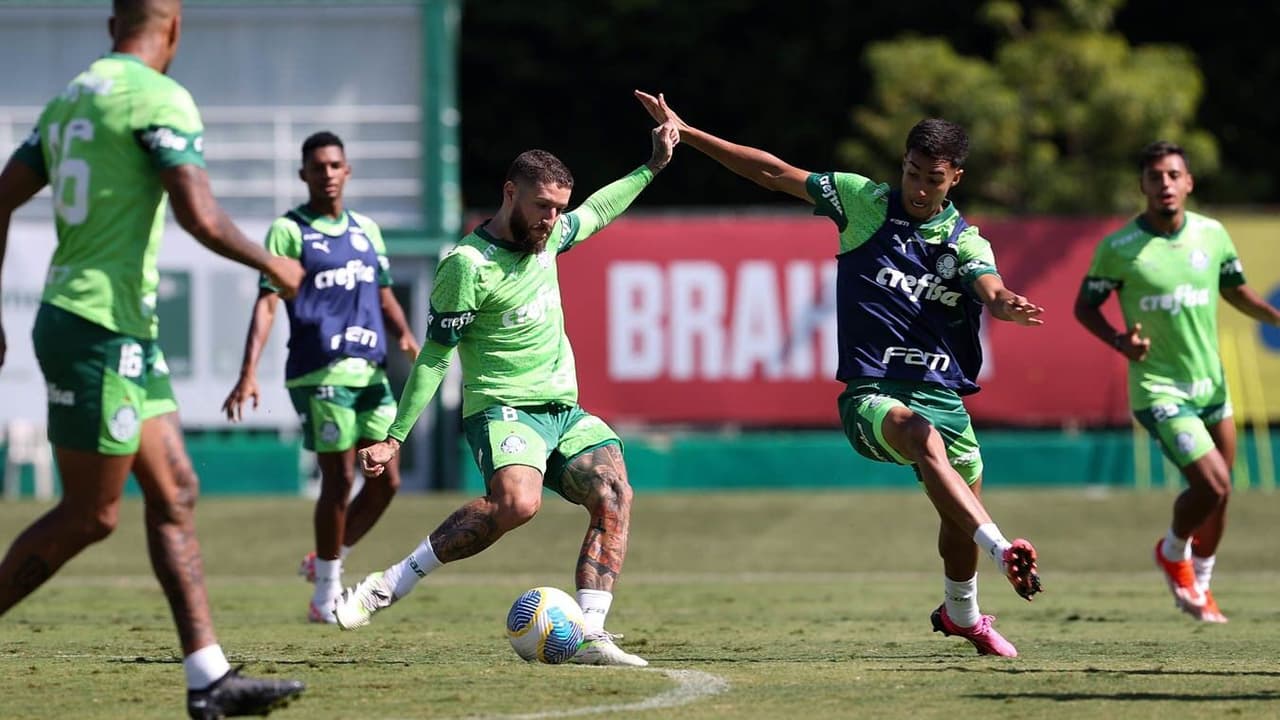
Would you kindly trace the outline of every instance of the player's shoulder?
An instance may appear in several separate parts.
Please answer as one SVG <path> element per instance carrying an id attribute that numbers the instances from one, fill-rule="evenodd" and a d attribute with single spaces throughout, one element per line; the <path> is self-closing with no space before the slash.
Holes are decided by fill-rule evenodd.
<path id="1" fill-rule="evenodd" d="M 1142 228 L 1135 217 L 1120 228 L 1104 236 L 1099 246 L 1099 250 L 1119 250 L 1145 238 L 1149 237 L 1150 233 Z"/>
<path id="2" fill-rule="evenodd" d="M 268 234 L 300 233 L 300 226 L 292 210 L 275 218 L 269 228 Z"/>
<path id="3" fill-rule="evenodd" d="M 829 178 L 842 193 L 853 195 L 861 195 L 876 200 L 882 200 L 886 201 L 891 191 L 890 184 L 876 181 L 868 177 L 857 173 L 845 171 L 836 171 L 824 173 L 813 173 L 818 182 L 821 186 L 824 177 Z"/>
<path id="4" fill-rule="evenodd" d="M 1218 220 L 1209 216 L 1190 211 L 1186 211 L 1186 221 L 1188 229 L 1201 233 L 1226 233 L 1226 227 Z"/>
<path id="5" fill-rule="evenodd" d="M 965 226 L 956 236 L 956 243 L 973 246 L 990 246 L 990 242 L 988 238 L 983 235 L 979 226 L 970 224 L 966 221 Z"/>
<path id="6" fill-rule="evenodd" d="M 494 253 L 497 248 L 473 231 L 465 236 L 445 252 L 439 265 L 442 270 L 447 269 L 454 272 L 464 272 L 475 273 L 481 268 L 492 263 Z"/>
<path id="7" fill-rule="evenodd" d="M 353 221 L 367 234 L 371 234 L 376 233 L 380 235 L 380 226 L 369 216 L 353 210 L 347 210 L 348 213 Z"/>

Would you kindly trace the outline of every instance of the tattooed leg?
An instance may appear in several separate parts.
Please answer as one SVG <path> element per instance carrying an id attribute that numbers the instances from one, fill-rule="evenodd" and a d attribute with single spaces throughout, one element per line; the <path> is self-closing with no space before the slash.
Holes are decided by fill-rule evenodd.
<path id="1" fill-rule="evenodd" d="M 626 555 L 629 531 L 629 521 L 633 492 L 628 480 L 620 448 L 614 444 L 606 444 L 575 458 L 565 470 L 561 482 L 566 498 L 583 505 L 590 512 L 590 522 L 577 563 L 576 584 L 578 588 L 612 591 Z"/>
<path id="2" fill-rule="evenodd" d="M 13 542 L 0 564 L 0 616 L 44 583 L 64 564 L 87 546 L 108 536 L 116 527 L 120 499 L 133 456 L 106 456 L 92 452 L 54 448 L 62 486 L 62 497 L 56 506 L 24 530 Z"/>
<path id="3" fill-rule="evenodd" d="M 166 595 L 178 632 L 184 655 L 217 643 L 209 610 L 199 542 L 196 535 L 194 511 L 199 482 L 185 448 L 178 415 L 175 411 L 143 422 L 141 442 L 134 469 L 145 498 L 145 517 L 149 552 L 153 569 Z"/>
<path id="4" fill-rule="evenodd" d="M 489 491 L 484 497 L 471 501 L 448 517 L 428 538 L 439 561 L 446 563 L 472 556 L 486 549 L 507 532 L 525 523 L 537 513 L 541 505 L 542 475 L 538 470 L 530 466 L 516 465 L 497 469 L 489 481 Z"/>

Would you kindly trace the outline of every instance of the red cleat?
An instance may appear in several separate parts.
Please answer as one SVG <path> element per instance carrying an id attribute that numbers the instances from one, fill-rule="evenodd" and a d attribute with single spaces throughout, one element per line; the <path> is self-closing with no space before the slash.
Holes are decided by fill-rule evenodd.
<path id="1" fill-rule="evenodd" d="M 1006 577 L 1019 596 L 1029 601 L 1038 593 L 1042 591 L 1042 586 L 1037 570 L 1037 554 L 1030 542 L 1024 539 L 1018 539 L 1013 541 L 1012 545 L 1003 552 L 1002 563 Z"/>
<path id="2" fill-rule="evenodd" d="M 1197 619 L 1202 619 L 1207 603 L 1206 593 L 1197 587 L 1193 568 L 1189 559 L 1173 562 L 1166 559 L 1162 551 L 1163 537 L 1155 544 L 1154 557 L 1157 565 L 1161 570 L 1174 597 L 1176 607 Z"/>
<path id="3" fill-rule="evenodd" d="M 306 554 L 300 564 L 298 570 L 298 575 L 302 576 L 308 583 L 314 584 L 316 579 L 316 564 L 317 554 L 313 551 Z"/>

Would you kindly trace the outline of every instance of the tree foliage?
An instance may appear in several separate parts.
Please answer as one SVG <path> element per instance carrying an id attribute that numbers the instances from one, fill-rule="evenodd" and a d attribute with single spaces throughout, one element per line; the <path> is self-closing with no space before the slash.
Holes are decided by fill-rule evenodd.
<path id="1" fill-rule="evenodd" d="M 856 135 L 840 145 L 842 159 L 876 177 L 895 177 L 907 131 L 920 117 L 942 116 L 965 125 L 971 133 L 971 153 L 964 184 L 957 189 L 968 205 L 1035 213 L 1093 213 L 1130 210 L 1134 207 L 1137 171 L 1134 163 L 1138 149 L 1155 138 L 1181 142 L 1195 161 L 1194 172 L 1211 173 L 1219 163 L 1216 140 L 1196 123 L 1196 112 L 1205 87 L 1193 54 L 1181 47 L 1159 44 L 1136 47 L 1110 28 L 1119 0 L 1062 0 L 1059 10 L 1039 12 L 1030 25 L 1024 25 L 1019 5 L 1002 0 L 986 4 L 981 15 L 1003 33 L 990 59 L 960 55 L 944 38 L 907 36 L 871 44 L 863 56 L 873 79 L 869 101 L 852 112 Z"/>

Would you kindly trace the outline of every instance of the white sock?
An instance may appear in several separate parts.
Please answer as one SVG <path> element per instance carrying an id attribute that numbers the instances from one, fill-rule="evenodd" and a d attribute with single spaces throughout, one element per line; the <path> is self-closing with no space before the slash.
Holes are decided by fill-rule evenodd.
<path id="1" fill-rule="evenodd" d="M 944 601 L 947 615 L 953 623 L 962 628 L 972 627 L 978 623 L 980 616 L 977 599 L 977 580 L 976 575 L 967 580 L 957 581 L 944 576 Z"/>
<path id="2" fill-rule="evenodd" d="M 346 545 L 342 545 L 340 550 L 339 560 L 345 560 L 351 551 L 353 547 Z"/>
<path id="3" fill-rule="evenodd" d="M 184 671 L 188 688 L 197 690 L 207 688 L 229 672 L 230 666 L 219 644 L 213 644 L 202 648 L 186 656 L 183 661 Z"/>
<path id="4" fill-rule="evenodd" d="M 409 594 L 420 580 L 443 564 L 436 556 L 428 537 L 415 550 L 402 561 L 384 571 L 384 578 L 394 588 L 393 592 L 396 599 L 402 598 Z"/>
<path id="5" fill-rule="evenodd" d="M 995 524 L 990 522 L 979 525 L 974 534 L 973 539 L 980 549 L 1004 572 L 1003 554 L 1005 550 L 1011 547 L 1011 543 L 1005 538 Z"/>
<path id="6" fill-rule="evenodd" d="M 584 614 L 584 630 L 586 634 L 603 630 L 606 618 L 611 606 L 613 596 L 611 592 L 591 589 L 578 589 L 576 594 L 578 603 Z"/>
<path id="7" fill-rule="evenodd" d="M 1206 557 L 1192 556 L 1191 560 L 1196 580 L 1196 586 L 1202 590 L 1207 590 L 1210 586 L 1211 579 L 1217 555 Z"/>
<path id="8" fill-rule="evenodd" d="M 1171 527 L 1165 537 L 1160 548 L 1166 561 L 1171 562 L 1179 562 L 1189 560 L 1191 553 L 1189 538 L 1180 538 L 1175 535 Z"/>
<path id="9" fill-rule="evenodd" d="M 315 562 L 315 573 L 316 577 L 312 600 L 312 604 L 324 611 L 329 610 L 337 597 L 341 595 L 343 589 L 341 580 L 342 568 L 342 559 L 324 560 L 318 558 Z"/>

